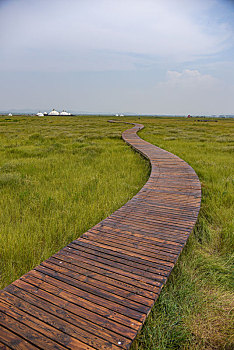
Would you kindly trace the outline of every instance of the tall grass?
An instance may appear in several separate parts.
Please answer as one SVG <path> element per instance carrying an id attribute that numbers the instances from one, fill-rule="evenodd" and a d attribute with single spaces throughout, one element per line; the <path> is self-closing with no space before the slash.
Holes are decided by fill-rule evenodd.
<path id="1" fill-rule="evenodd" d="M 142 119 L 138 120 L 147 126 L 140 133 L 142 138 L 177 155 L 189 163 L 196 170 L 202 185 L 202 199 L 201 208 L 198 220 L 190 239 L 160 296 L 140 335 L 134 345 L 132 349 L 144 350 L 189 349 L 234 349 L 232 308 L 234 303 L 232 265 L 233 264 L 234 200 L 233 153 L 234 147 L 233 128 L 234 120 L 211 120 L 207 122 L 199 122 L 194 119 L 170 118 Z"/>
<path id="2" fill-rule="evenodd" d="M 0 223 L 1 287 L 3 287 L 67 244 L 122 205 L 140 189 L 146 181 L 149 173 L 149 165 L 146 161 L 124 144 L 120 137 L 126 126 L 121 124 L 107 124 L 107 118 L 92 117 L 52 117 L 40 118 L 24 117 L 0 118 Z M 233 260 L 233 200 L 234 196 L 233 183 L 233 120 L 225 120 L 198 122 L 193 119 L 171 118 L 123 118 L 124 121 L 137 121 L 144 124 L 145 128 L 140 132 L 140 136 L 150 142 L 178 155 L 189 163 L 196 170 L 202 184 L 202 204 L 197 224 L 170 277 L 148 319 L 132 348 L 133 350 L 202 349 L 224 349 L 228 350 L 233 348 L 231 311 L 233 303 L 233 281 L 231 275 L 231 264 Z"/>
<path id="3" fill-rule="evenodd" d="M 134 153 L 121 139 L 121 133 L 127 126 L 107 123 L 107 118 L 62 117 L 17 117 L 8 118 L 0 117 L 0 248 L 0 262 L 1 288 L 13 281 L 53 254 L 120 207 L 136 193 L 143 186 L 147 179 L 149 171 L 149 164 L 139 155 Z"/>

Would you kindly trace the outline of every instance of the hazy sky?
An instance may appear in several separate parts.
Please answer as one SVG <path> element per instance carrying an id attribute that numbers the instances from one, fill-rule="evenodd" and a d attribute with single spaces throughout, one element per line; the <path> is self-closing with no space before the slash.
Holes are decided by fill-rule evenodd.
<path id="1" fill-rule="evenodd" d="M 234 114 L 234 0 L 0 0 L 0 110 L 23 109 L 47 110 L 52 108 L 79 111 L 113 113 L 178 114 Z"/>

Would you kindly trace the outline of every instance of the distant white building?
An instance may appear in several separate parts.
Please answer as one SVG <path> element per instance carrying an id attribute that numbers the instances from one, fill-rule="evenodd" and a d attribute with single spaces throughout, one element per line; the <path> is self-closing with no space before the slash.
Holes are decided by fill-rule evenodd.
<path id="1" fill-rule="evenodd" d="M 118 114 L 114 115 L 117 117 L 120 115 Z"/>
<path id="2" fill-rule="evenodd" d="M 10 113 L 7 115 L 11 117 L 12 115 L 12 113 Z"/>
<path id="3" fill-rule="evenodd" d="M 125 114 L 120 114 L 120 117 L 123 117 L 124 115 Z"/>
<path id="4" fill-rule="evenodd" d="M 61 114 L 59 112 L 54 109 L 50 112 L 49 113 L 48 115 L 53 116 L 58 116 Z"/>
<path id="5" fill-rule="evenodd" d="M 69 113 L 64 110 L 59 114 L 62 116 L 68 116 L 72 114 L 70 113 Z"/>
<path id="6" fill-rule="evenodd" d="M 35 115 L 42 117 L 40 116 L 44 116 L 44 114 L 40 112 L 39 112 Z"/>

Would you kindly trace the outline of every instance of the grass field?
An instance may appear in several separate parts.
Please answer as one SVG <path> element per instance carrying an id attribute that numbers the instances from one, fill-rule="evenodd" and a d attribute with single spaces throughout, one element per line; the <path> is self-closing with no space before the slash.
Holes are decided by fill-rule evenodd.
<path id="1" fill-rule="evenodd" d="M 121 139 L 121 133 L 127 126 L 107 123 L 107 119 L 66 117 L 62 118 L 15 117 L 11 118 L 0 117 L 0 197 L 0 255 L 1 289 L 5 286 L 63 247 L 120 207 L 136 193 L 144 184 L 148 177 L 149 171 L 149 165 L 147 161 L 127 147 Z"/>
<path id="2" fill-rule="evenodd" d="M 48 117 L 44 118 L 28 117 L 0 117 L 0 204 L 1 208 L 0 221 L 1 289 L 74 239 L 122 205 L 136 193 L 145 183 L 149 174 L 149 163 L 123 143 L 120 138 L 121 132 L 127 127 L 122 124 L 109 124 L 105 117 Z M 140 133 L 141 138 L 176 154 L 188 162 L 196 171 L 202 184 L 202 204 L 197 224 L 178 262 L 140 334 L 133 346 L 133 350 L 200 349 L 231 349 L 234 344 L 231 338 L 231 310 L 233 301 L 231 271 L 233 248 L 233 200 L 234 196 L 233 183 L 233 120 L 223 120 L 204 122 L 181 118 L 124 118 L 125 121 L 136 121 L 144 124 L 145 128 Z"/>
<path id="3" fill-rule="evenodd" d="M 186 349 L 234 349 L 232 309 L 234 305 L 232 265 L 233 261 L 234 229 L 234 176 L 234 160 L 233 156 L 234 146 L 234 120 L 212 120 L 208 122 L 196 121 L 192 119 L 146 119 L 139 119 L 147 127 L 139 133 L 142 138 L 177 155 L 188 162 L 196 170 L 202 185 L 202 204 L 197 224 L 176 266 L 158 300 L 135 345 L 135 349 L 147 350 Z"/>

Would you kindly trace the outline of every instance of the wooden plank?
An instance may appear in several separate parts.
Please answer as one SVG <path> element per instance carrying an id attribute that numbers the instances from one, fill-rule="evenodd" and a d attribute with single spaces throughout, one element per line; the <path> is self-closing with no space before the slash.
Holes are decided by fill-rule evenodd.
<path id="1" fill-rule="evenodd" d="M 0 310 L 4 312 L 16 320 L 31 327 L 32 331 L 38 331 L 43 332 L 43 336 L 45 336 L 53 341 L 50 349 L 56 348 L 57 349 L 64 349 L 64 347 L 60 347 L 57 343 L 62 344 L 71 349 L 78 347 L 79 348 L 90 348 L 97 347 L 100 349 L 113 349 L 118 350 L 118 347 L 115 346 L 120 340 L 124 348 L 128 348 L 129 340 L 120 335 L 110 331 L 108 333 L 103 327 L 103 329 L 98 325 L 87 322 L 82 318 L 76 318 L 75 323 L 76 321 L 77 326 L 45 312 L 28 304 L 28 308 L 26 303 L 20 302 L 21 307 L 25 307 L 24 311 L 17 307 L 16 308 L 17 302 L 15 299 L 14 305 L 10 304 L 6 304 L 1 300 L 0 306 Z M 81 328 L 82 321 L 85 325 L 84 328 Z M 69 322 L 75 317 L 70 316 Z M 30 334 L 29 340 L 34 341 L 34 339 L 32 340 Z M 99 333 L 102 337 L 98 337 Z"/>
<path id="2" fill-rule="evenodd" d="M 162 227 L 159 229 L 152 230 L 148 228 L 138 228 L 140 227 L 136 225 L 132 225 L 121 223 L 116 223 L 108 221 L 106 221 L 99 225 L 100 229 L 101 228 L 106 226 L 112 229 L 118 228 L 122 230 L 133 232 L 141 233 L 147 235 L 148 237 L 152 237 L 156 238 L 163 239 L 180 244 L 183 246 L 185 242 L 185 240 L 187 236 L 184 234 L 179 236 L 179 237 L 174 235 L 176 234 L 171 234 L 172 232 L 167 229 L 162 229 Z"/>
<path id="3" fill-rule="evenodd" d="M 162 251 L 145 244 L 145 245 L 141 244 L 137 242 L 133 243 L 129 241 L 121 240 L 121 238 L 120 237 L 102 234 L 96 235 L 89 232 L 90 233 L 85 233 L 82 237 L 83 239 L 87 239 L 89 241 L 94 241 L 99 242 L 105 244 L 109 244 L 114 247 L 122 249 L 121 248 L 124 246 L 126 250 L 130 251 L 151 257 L 156 258 L 174 263 L 177 257 L 177 254 L 174 254 L 167 252 Z"/>
<path id="4" fill-rule="evenodd" d="M 125 283 L 119 280 L 114 279 L 108 276 L 95 272 L 87 270 L 86 268 L 80 267 L 71 263 L 67 263 L 63 261 L 62 265 L 61 265 L 59 260 L 52 257 L 51 258 L 47 260 L 48 261 L 42 263 L 42 267 L 46 262 L 46 264 L 50 264 L 50 266 L 54 265 L 66 268 L 67 271 L 75 272 L 77 276 L 78 275 L 86 276 L 86 279 L 90 277 L 97 280 L 101 280 L 106 283 L 110 285 L 116 286 L 117 285 L 122 289 L 127 291 L 130 292 L 129 295 L 134 294 L 145 297 L 147 300 L 150 299 L 154 299 L 155 297 L 156 292 L 152 292 L 144 290 L 141 288 L 137 288 L 137 287 L 125 282 Z M 159 288 L 158 291 L 160 290 Z"/>
<path id="5" fill-rule="evenodd" d="M 100 257 L 99 262 L 104 262 L 105 265 L 109 263 L 103 259 L 109 260 L 113 260 L 114 262 L 118 262 L 122 265 L 115 265 L 124 271 L 124 266 L 130 266 L 130 261 L 135 263 L 131 266 L 136 268 L 135 272 L 137 273 L 138 270 L 143 270 L 146 272 L 150 271 L 154 274 L 158 274 L 167 275 L 165 271 L 170 271 L 170 267 L 166 267 L 162 264 L 157 263 L 150 261 L 146 259 L 142 259 L 140 256 L 136 256 L 133 254 L 128 254 L 128 251 L 118 250 L 113 250 L 107 243 L 106 247 L 95 244 L 95 241 L 82 240 L 81 242 L 74 241 L 68 245 L 64 251 L 65 252 L 81 256 L 85 254 L 89 254 L 89 258 L 87 255 L 87 258 L 96 260 L 96 255 Z M 153 270 L 149 268 L 153 266 Z M 64 252 L 62 250 L 59 254 Z M 134 268 L 132 271 L 134 274 Z M 144 275 L 147 277 L 147 274 Z"/>
<path id="6" fill-rule="evenodd" d="M 105 232 L 109 234 L 114 233 L 112 234 L 117 234 L 131 240 L 140 242 L 144 241 L 148 243 L 153 247 L 155 245 L 159 250 L 159 246 L 166 250 L 172 251 L 176 251 L 177 252 L 181 250 L 182 244 L 176 243 L 178 242 L 169 241 L 152 236 L 147 235 L 142 232 L 138 232 L 133 230 L 131 231 L 124 230 L 116 227 L 116 228 L 105 227 L 104 225 L 100 227 L 96 225 L 91 229 L 86 232 L 90 232 L 94 231 L 97 235 L 103 232 Z"/>
<path id="7" fill-rule="evenodd" d="M 26 325 L 19 319 L 17 321 L 17 313 L 16 307 L 12 313 L 16 316 L 14 318 L 8 315 L 1 311 L 0 310 L 0 326 L 5 327 L 12 332 L 16 333 L 18 339 L 20 336 L 22 339 L 21 344 L 24 344 L 24 340 L 31 343 L 36 347 L 40 348 L 49 349 L 64 350 L 65 348 L 47 337 L 43 335 L 43 333 L 38 332 Z M 12 334 L 11 339 L 12 339 L 9 345 L 14 347 L 15 339 Z M 11 313 L 10 307 L 6 307 L 8 313 Z M 3 309 L 3 303 L 1 303 L 1 310 Z M 43 332 L 43 328 L 41 331 Z"/>
<path id="8" fill-rule="evenodd" d="M 0 305 L 0 310 L 9 316 L 20 322 L 20 324 L 28 326 L 31 328 L 30 333 L 23 330 L 20 331 L 22 336 L 24 333 L 24 338 L 39 346 L 44 345 L 48 346 L 52 349 L 63 349 L 68 348 L 72 349 L 77 347 L 82 349 L 86 349 L 87 345 L 74 338 L 69 335 L 76 333 L 74 327 L 69 333 L 69 329 L 66 329 L 66 325 L 64 322 L 59 324 L 53 316 L 47 313 L 43 314 L 41 310 L 36 309 L 32 306 L 22 301 L 20 303 L 21 308 L 24 306 L 24 311 L 18 307 L 19 305 L 15 299 L 13 305 L 9 303 L 9 296 L 8 294 L 7 301 L 1 300 Z M 31 335 L 37 332 L 44 334 L 38 336 L 42 338 L 43 342 L 39 341 L 38 342 L 38 338 L 34 339 Z M 44 344 L 44 336 L 48 338 L 48 342 Z M 41 320 L 45 321 L 49 321 L 49 323 L 43 322 Z M 63 331 L 59 331 L 61 327 Z M 88 347 L 90 350 L 94 348 Z M 57 325 L 57 328 L 54 326 Z"/>
<path id="9" fill-rule="evenodd" d="M 111 250 L 100 248 L 100 250 L 98 246 L 85 245 L 86 250 L 88 250 L 89 254 L 89 258 L 84 257 L 85 250 L 82 255 L 80 252 L 82 250 L 74 244 L 74 249 L 72 250 L 66 250 L 59 253 L 56 258 L 60 259 L 60 257 L 64 255 L 69 256 L 74 260 L 74 264 L 81 260 L 81 256 L 84 263 L 88 269 L 92 265 L 106 271 L 112 271 L 115 275 L 117 279 L 122 279 L 127 277 L 129 282 L 133 284 L 142 284 L 142 288 L 153 291 L 153 287 L 160 287 L 165 280 L 164 274 L 156 270 L 155 273 L 151 273 L 149 268 L 152 267 L 153 263 L 147 264 L 145 260 L 139 269 L 139 265 L 131 267 L 130 263 L 127 266 L 126 260 L 132 261 L 136 261 L 140 264 L 141 260 L 138 258 L 129 257 L 125 254 L 118 254 L 115 252 L 118 258 L 120 255 L 124 257 L 122 263 L 115 262 L 115 256 Z M 108 256 L 105 260 L 98 256 L 97 252 L 102 252 L 105 257 Z M 73 248 L 70 244 L 67 249 L 71 247 Z M 108 253 L 112 256 L 109 258 Z M 91 256 L 91 248 L 93 248 Z M 164 271 L 170 271 L 169 269 Z"/>
<path id="10" fill-rule="evenodd" d="M 10 348 L 6 345 L 1 342 L 0 343 L 0 350 L 10 350 Z"/>
<path id="11" fill-rule="evenodd" d="M 142 235 L 138 235 L 133 233 L 125 233 L 125 231 L 123 231 L 117 230 L 119 231 L 101 229 L 101 230 L 90 229 L 87 233 L 93 233 L 97 235 L 112 238 L 118 241 L 122 242 L 122 244 L 133 245 L 135 244 L 137 247 L 141 246 L 150 250 L 157 251 L 157 250 L 164 253 L 168 253 L 177 256 L 179 251 L 180 251 L 180 246 L 176 244 L 173 248 L 163 243 L 148 239 Z"/>
<path id="12" fill-rule="evenodd" d="M 153 293 L 157 293 L 159 289 L 163 284 L 159 282 L 155 282 L 155 285 L 149 285 L 147 282 L 134 278 L 135 275 L 128 273 L 125 274 L 125 271 L 120 270 L 116 269 L 113 271 L 111 267 L 109 269 L 108 265 L 103 265 L 96 263 L 95 265 L 95 260 L 90 260 L 89 263 L 83 263 L 81 257 L 79 261 L 79 257 L 75 254 L 71 254 L 69 250 L 69 253 L 64 252 L 60 252 L 60 254 L 52 257 L 58 260 L 60 265 L 65 263 L 64 262 L 70 263 L 70 265 L 77 267 L 81 267 L 85 268 L 89 272 L 94 272 L 104 276 L 110 277 L 118 283 L 121 282 L 126 283 L 141 289 L 144 294 L 149 292 Z M 97 259 L 96 256 L 93 257 Z"/>
<path id="13" fill-rule="evenodd" d="M 167 268 L 169 269 L 175 265 L 171 262 L 165 260 L 161 260 L 159 256 L 159 258 L 155 258 L 151 256 L 138 251 L 137 248 L 135 251 L 129 250 L 124 246 L 124 248 L 115 247 L 114 242 L 113 244 L 107 243 L 106 244 L 99 241 L 96 241 L 92 240 L 92 241 L 87 243 L 87 240 L 86 240 L 82 238 L 72 243 L 79 245 L 87 246 L 87 244 L 93 247 L 98 247 L 102 248 L 107 249 L 112 252 L 113 255 L 115 252 L 119 253 L 123 253 L 127 255 L 127 256 L 136 257 L 144 261 L 148 262 L 148 261 L 161 266 L 166 269 Z"/>
<path id="14" fill-rule="evenodd" d="M 140 321 L 145 318 L 145 313 L 141 312 L 104 298 L 102 297 L 74 287 L 68 284 L 55 279 L 50 276 L 43 275 L 36 271 L 32 270 L 30 276 L 23 275 L 20 281 L 17 285 L 21 286 L 21 281 L 27 282 L 30 285 L 37 286 L 36 294 L 39 294 L 39 288 L 48 291 L 53 294 L 58 295 L 63 295 L 66 299 L 76 303 L 76 298 L 79 297 L 81 298 L 110 309 L 116 312 L 136 320 Z"/>
<path id="15" fill-rule="evenodd" d="M 59 289 L 55 287 L 51 288 L 40 289 L 36 286 L 22 281 L 19 283 L 12 284 L 7 288 L 7 292 L 24 300 L 25 299 L 31 304 L 39 307 L 61 318 L 70 317 L 70 313 L 73 313 L 78 316 L 80 313 L 89 319 L 97 315 L 104 316 L 107 329 L 110 323 L 111 329 L 117 327 L 121 333 L 122 327 L 118 324 L 131 328 L 138 331 L 142 323 L 140 322 L 113 311 L 112 310 L 102 306 L 77 297 L 64 292 L 59 293 Z M 37 283 L 36 278 L 34 283 Z M 117 323 L 117 326 L 113 325 Z"/>
<path id="16" fill-rule="evenodd" d="M 37 347 L 32 344 L 28 342 L 20 336 L 4 327 L 4 325 L 2 325 L 2 327 L 0 323 L 0 337 L 2 343 L 0 349 L 7 349 L 26 350 L 34 350 L 39 348 Z"/>
<path id="17" fill-rule="evenodd" d="M 73 279 L 47 268 L 38 266 L 34 272 L 33 270 L 33 275 L 40 277 L 41 280 L 50 281 L 50 283 L 55 284 L 63 288 L 67 289 L 71 291 L 75 294 L 85 292 L 106 300 L 114 303 L 115 304 L 122 305 L 137 311 L 141 313 L 145 313 L 149 310 L 147 306 L 130 300 L 123 297 L 110 292 L 105 291 L 98 287 L 98 282 L 95 286 L 89 285 L 80 281 L 78 283 Z"/>
<path id="18" fill-rule="evenodd" d="M 44 268 L 47 268 L 58 273 L 59 274 L 67 276 L 71 281 L 74 280 L 76 284 L 79 284 L 79 280 L 88 284 L 97 286 L 101 289 L 105 290 L 124 297 L 127 299 L 132 300 L 147 306 L 152 306 L 152 301 L 150 298 L 146 298 L 137 294 L 133 292 L 129 293 L 129 291 L 124 288 L 119 288 L 121 287 L 113 283 L 109 284 L 107 279 L 103 276 L 99 275 L 99 278 L 94 278 L 86 275 L 78 274 L 72 270 L 68 269 L 64 265 L 58 264 L 54 264 L 50 262 L 46 261 L 41 266 L 42 270 L 38 266 L 38 271 L 46 272 Z"/>
<path id="19" fill-rule="evenodd" d="M 74 241 L 68 245 L 66 250 L 66 252 L 68 248 L 72 248 L 72 253 L 77 255 L 80 251 L 84 252 L 88 252 L 93 255 L 97 255 L 100 251 L 107 260 L 111 260 L 116 261 L 116 258 L 121 258 L 122 260 L 121 265 L 129 265 L 129 261 L 134 261 L 136 264 L 139 263 L 139 265 L 135 265 L 136 267 L 135 272 L 132 268 L 132 272 L 138 274 L 137 271 L 138 271 L 141 276 L 141 272 L 137 270 L 143 269 L 146 272 L 144 277 L 148 277 L 154 279 L 154 277 L 147 274 L 147 266 L 155 268 L 154 272 L 160 274 L 160 270 L 166 271 L 170 271 L 172 267 L 164 265 L 158 258 L 157 261 L 150 259 L 148 259 L 140 254 L 135 254 L 123 249 L 115 249 L 107 244 L 103 244 L 93 241 L 91 242 L 87 240 L 83 240 L 79 241 Z M 120 266 L 120 265 L 116 264 L 116 266 L 123 270 L 124 270 L 124 266 Z M 159 283 L 164 280 L 159 277 Z M 150 281 L 146 283 L 151 283 Z"/>
<path id="20" fill-rule="evenodd" d="M 140 256 L 128 255 L 126 251 L 114 250 L 111 249 L 111 246 L 107 245 L 106 246 L 89 242 L 80 242 L 80 244 L 74 243 L 76 244 L 71 243 L 64 251 L 67 255 L 71 254 L 74 259 L 80 259 L 82 256 L 83 261 L 88 264 L 93 264 L 104 269 L 110 269 L 109 267 L 110 265 L 112 271 L 124 275 L 129 276 L 134 279 L 140 280 L 148 284 L 151 284 L 156 286 L 160 286 L 166 279 L 162 276 L 167 276 L 167 271 L 170 271 L 170 268 L 145 259 L 141 259 Z M 154 270 L 150 269 L 154 266 Z M 58 256 L 63 253 L 62 251 Z M 129 263 L 132 261 L 134 264 Z M 120 258 L 122 259 L 120 263 Z M 89 254 L 89 257 L 86 255 Z M 69 250 L 67 249 L 72 248 Z"/>
<path id="21" fill-rule="evenodd" d="M 62 320 L 64 320 L 68 323 L 80 326 L 79 323 L 79 319 L 80 317 L 84 319 L 89 320 L 92 322 L 95 321 L 100 325 L 105 328 L 111 330 L 110 334 L 114 332 L 123 338 L 128 338 L 130 339 L 135 336 L 136 332 L 134 329 L 124 326 L 120 323 L 115 322 L 92 312 L 84 308 L 76 307 L 72 309 L 72 304 L 71 307 L 67 307 L 66 302 L 63 303 L 64 307 L 63 311 L 47 300 L 42 299 L 32 295 L 17 288 L 16 293 L 12 294 L 8 292 L 4 292 L 1 297 L 2 300 L 3 296 L 7 302 L 28 313 L 30 310 L 30 314 L 35 316 L 53 326 L 63 330 L 64 336 L 62 340 L 66 345 L 69 341 L 69 345 L 71 345 L 71 340 L 73 341 L 72 346 L 79 345 L 78 341 L 72 337 L 68 337 L 66 340 L 66 334 L 64 333 L 64 329 Z M 25 301 L 25 297 L 27 297 L 27 301 Z M 89 331 L 91 330 L 87 328 Z"/>

